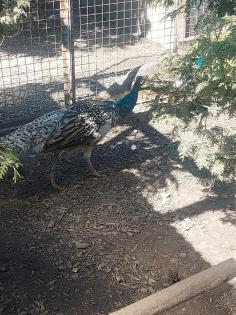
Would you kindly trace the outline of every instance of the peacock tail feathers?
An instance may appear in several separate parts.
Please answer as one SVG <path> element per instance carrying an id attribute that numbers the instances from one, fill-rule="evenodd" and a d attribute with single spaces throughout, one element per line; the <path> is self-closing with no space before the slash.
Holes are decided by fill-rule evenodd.
<path id="1" fill-rule="evenodd" d="M 38 152 L 42 151 L 42 147 L 47 138 L 53 130 L 57 125 L 59 120 L 62 116 L 66 109 L 65 107 L 61 109 L 48 113 L 36 119 L 31 122 L 21 126 L 12 132 L 1 138 L 1 143 L 6 147 L 12 150 L 19 155 L 25 152 L 31 148 L 35 148 L 35 151 Z"/>

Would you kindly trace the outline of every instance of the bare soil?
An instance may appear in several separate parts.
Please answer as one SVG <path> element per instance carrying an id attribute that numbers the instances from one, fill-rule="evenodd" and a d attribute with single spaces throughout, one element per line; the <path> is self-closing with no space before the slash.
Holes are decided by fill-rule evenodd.
<path id="1" fill-rule="evenodd" d="M 97 169 L 105 171 L 107 176 L 98 179 L 87 177 L 85 164 L 79 153 L 69 156 L 70 162 L 63 160 L 58 169 L 57 179 L 62 187 L 62 191 L 55 191 L 50 185 L 48 172 L 51 156 L 27 154 L 24 161 L 24 177 L 14 184 L 8 178 L 0 184 L 0 314 L 7 315 L 49 314 L 54 315 L 102 315 L 118 309 L 228 258 L 236 256 L 236 216 L 234 208 L 233 186 L 229 185 L 220 185 L 211 191 L 204 183 L 204 174 L 198 171 L 194 163 L 187 161 L 183 163 L 179 160 L 174 146 L 169 139 L 168 126 L 148 123 L 146 113 L 136 113 L 129 119 L 111 131 L 105 140 L 94 151 L 93 162 Z M 236 314 L 236 294 L 235 283 L 231 282 L 180 305 L 164 313 L 166 315 L 217 315 Z"/>
<path id="2" fill-rule="evenodd" d="M 10 174 L 0 185 L 0 315 L 103 315 L 120 308 L 230 257 L 236 257 L 236 218 L 232 185 L 220 185 L 213 190 L 204 184 L 204 175 L 190 160 L 183 163 L 179 160 L 176 150 L 169 137 L 170 125 L 161 125 L 149 122 L 149 116 L 141 111 L 111 131 L 103 143 L 98 145 L 93 154 L 93 162 L 97 169 L 106 172 L 106 176 L 98 179 L 87 177 L 85 164 L 79 153 L 68 157 L 71 161 L 62 160 L 58 169 L 57 179 L 63 189 L 57 192 L 51 187 L 49 179 L 50 156 L 27 154 L 24 160 L 24 177 L 14 184 L 10 181 Z M 13 37 L 0 46 L 0 128 L 7 128 L 29 120 L 58 107 L 58 103 L 63 100 L 63 65 L 61 55 L 61 43 L 53 32 L 52 39 L 40 37 L 34 39 Z M 94 36 L 94 28 L 90 35 L 87 31 L 84 39 L 75 35 L 76 95 L 81 97 L 99 94 L 133 67 L 153 59 L 163 48 L 152 41 L 120 37 L 122 41 L 98 30 Z M 236 314 L 236 285 L 233 281 L 163 313 L 170 315 L 219 315 Z M 90 38 L 96 38 L 96 42 L 88 42 Z"/>

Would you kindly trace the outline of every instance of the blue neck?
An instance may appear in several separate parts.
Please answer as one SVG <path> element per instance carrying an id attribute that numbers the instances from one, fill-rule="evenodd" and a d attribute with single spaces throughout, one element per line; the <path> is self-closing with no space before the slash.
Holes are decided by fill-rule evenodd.
<path id="1" fill-rule="evenodd" d="M 114 102 L 117 107 L 118 107 L 119 111 L 120 114 L 123 115 L 129 114 L 133 109 L 135 106 L 137 102 L 139 89 L 140 89 L 140 82 L 138 79 L 133 86 L 132 89 L 129 94 L 126 95 L 120 99 L 115 100 Z"/>

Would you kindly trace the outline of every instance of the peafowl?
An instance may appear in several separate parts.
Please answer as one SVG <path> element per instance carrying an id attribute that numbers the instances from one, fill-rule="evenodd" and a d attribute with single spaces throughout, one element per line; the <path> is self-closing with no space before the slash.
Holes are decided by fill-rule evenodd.
<path id="1" fill-rule="evenodd" d="M 83 152 L 85 160 L 92 175 L 99 176 L 92 164 L 90 159 L 93 148 L 107 133 L 118 121 L 120 117 L 123 117 L 131 112 L 136 104 L 138 97 L 138 93 L 142 85 L 143 77 L 138 77 L 129 94 L 119 99 L 112 101 L 101 101 L 95 100 L 77 101 L 69 107 L 59 109 L 50 113 L 44 115 L 27 124 L 21 126 L 4 137 L 0 138 L 0 144 L 10 149 L 19 156 L 31 149 L 35 152 L 41 152 L 45 153 L 52 152 L 54 153 L 50 174 L 51 183 L 54 188 L 59 188 L 56 183 L 55 179 L 56 167 L 63 153 L 75 149 L 80 148 Z"/>

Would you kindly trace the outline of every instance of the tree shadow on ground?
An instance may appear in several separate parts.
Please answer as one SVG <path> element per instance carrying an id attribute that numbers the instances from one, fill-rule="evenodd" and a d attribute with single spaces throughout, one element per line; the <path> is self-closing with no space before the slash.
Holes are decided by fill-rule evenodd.
<path id="1" fill-rule="evenodd" d="M 173 173 L 181 167 L 181 171 L 189 173 L 201 180 L 210 175 L 205 172 L 199 170 L 193 161 L 189 160 L 183 162 L 179 159 L 177 148 L 170 139 L 158 132 L 145 121 L 149 116 L 144 113 L 138 114 L 132 114 L 131 117 L 126 119 L 121 127 L 115 128 L 108 140 L 104 143 L 100 144 L 95 148 L 93 156 L 93 163 L 95 168 L 106 171 L 109 176 L 118 176 L 122 172 L 135 169 L 142 174 L 141 176 L 146 183 L 146 187 L 151 186 L 154 192 L 167 187 L 170 182 L 178 189 L 178 181 Z M 50 168 L 50 156 L 45 155 L 40 157 L 34 155 L 26 156 L 25 160 L 26 178 L 17 184 L 16 195 L 21 198 L 33 196 L 40 193 L 47 194 L 52 192 L 52 187 L 50 186 L 48 173 Z M 189 216 L 195 216 L 206 211 L 215 211 L 221 209 L 226 212 L 223 221 L 235 223 L 233 208 L 233 196 L 232 187 L 228 185 L 227 189 L 219 189 L 215 190 L 214 195 L 210 196 L 191 205 L 177 211 L 183 219 Z M 79 152 L 73 154 L 70 158 L 72 163 L 62 160 L 58 167 L 58 179 L 64 187 L 71 187 L 71 182 L 75 182 L 86 177 L 87 170 L 85 162 Z M 29 182 L 33 185 L 28 189 Z M 32 163 L 37 165 L 32 169 Z M 27 169 L 32 170 L 27 173 Z M 34 181 L 37 177 L 37 182 Z"/>
<path id="2" fill-rule="evenodd" d="M 62 192 L 44 191 L 39 194 L 19 199 L 5 199 L 5 204 L 1 203 L 1 248 L 0 263 L 1 267 L 0 280 L 3 289 L 1 299 L 2 314 L 16 314 L 17 308 L 22 312 L 41 312 L 46 311 L 53 315 L 61 312 L 66 315 L 73 314 L 105 314 L 172 284 L 179 279 L 185 278 L 210 266 L 176 230 L 162 214 L 153 211 L 152 207 L 142 195 L 142 191 L 150 184 L 129 172 L 120 172 L 119 176 L 115 175 L 99 180 L 87 179 L 68 186 Z M 202 315 L 206 311 L 219 315 L 225 314 L 209 301 L 209 297 L 202 296 L 198 303 Z M 187 255 L 184 259 L 179 254 L 183 252 Z"/>
<path id="3" fill-rule="evenodd" d="M 8 120 L 12 126 L 15 121 L 19 121 L 24 122 L 34 118 L 47 112 L 55 109 L 64 104 L 63 81 L 51 81 L 43 83 L 33 83 L 19 84 L 13 87 L 3 88 L 0 89 L 0 123 L 3 126 L 8 125 Z M 97 93 L 105 91 L 109 93 L 110 90 L 114 90 L 121 89 L 122 82 L 113 84 L 107 88 L 104 84 L 105 81 L 112 77 L 121 77 L 128 73 L 131 69 L 129 68 L 121 71 L 105 73 L 104 72 L 109 70 L 110 66 L 100 71 L 90 76 L 86 76 L 75 80 L 76 90 L 82 88 L 83 85 L 93 96 L 95 98 Z M 127 93 L 127 87 L 121 91 L 121 93 Z M 134 76 L 139 67 L 134 68 Z M 130 87 L 128 83 L 124 85 Z"/>
<path id="4" fill-rule="evenodd" d="M 14 185 L 6 181 L 1 183 L 1 220 L 0 263 L 1 267 L 0 278 L 2 314 L 16 314 L 17 310 L 28 313 L 46 311 L 50 314 L 61 312 L 66 315 L 85 314 L 105 314 L 172 284 L 210 266 L 183 236 L 171 225 L 176 219 L 176 214 L 164 214 L 155 210 L 144 195 L 149 189 L 156 190 L 167 187 L 168 182 L 172 182 L 178 188 L 178 181 L 173 172 L 181 165 L 176 152 L 169 139 L 155 130 L 139 115 L 134 115 L 115 130 L 107 141 L 97 146 L 93 156 L 94 165 L 99 169 L 108 169 L 110 173 L 103 179 L 84 178 L 86 170 L 84 161 L 77 154 L 71 157 L 71 163 L 61 162 L 58 172 L 58 179 L 65 189 L 57 193 L 50 186 L 48 174 L 49 157 L 43 156 L 37 158 L 27 155 L 25 159 L 26 170 L 33 170 L 30 176 Z M 210 203 L 207 199 L 178 210 L 178 218 L 187 218 L 208 211 L 214 211 L 219 208 L 230 211 L 232 204 L 230 198 L 222 199 L 219 193 Z M 228 309 L 221 311 L 203 295 L 198 301 L 199 314 L 226 314 Z M 200 178 L 204 177 L 196 168 L 192 161 L 182 164 L 182 170 Z M 224 292 L 230 289 L 226 286 Z M 181 258 L 180 253 L 186 254 Z"/>
<path id="5" fill-rule="evenodd" d="M 0 89 L 0 135 L 2 129 L 14 127 L 23 123 L 26 123 L 48 112 L 56 109 L 61 106 L 64 106 L 63 82 L 55 81 L 51 81 L 43 84 L 35 83 L 29 83 L 15 86 L 10 88 Z M 121 76 L 127 73 L 131 69 L 127 69 L 124 71 L 119 71 L 115 73 L 97 73 L 91 76 L 75 80 L 76 90 L 80 89 L 84 86 L 93 96 L 95 98 L 97 93 L 103 92 L 105 91 L 112 96 L 112 92 L 119 90 L 121 94 L 127 92 L 130 87 L 129 82 L 115 83 L 107 88 L 104 84 L 104 80 L 106 80 L 113 76 Z M 121 87 L 123 83 L 125 89 Z M 127 79 L 126 81 L 131 81 Z"/>
<path id="6" fill-rule="evenodd" d="M 63 88 L 63 84 L 56 82 L 51 82 L 47 84 L 30 83 L 12 88 L 6 89 L 3 91 L 0 90 L 0 94 L 2 98 L 9 99 L 9 105 L 0 105 L 0 130 L 5 128 L 14 127 L 21 124 L 26 123 L 46 113 L 54 110 L 61 106 L 59 103 L 52 99 L 52 94 L 59 94 Z"/>

